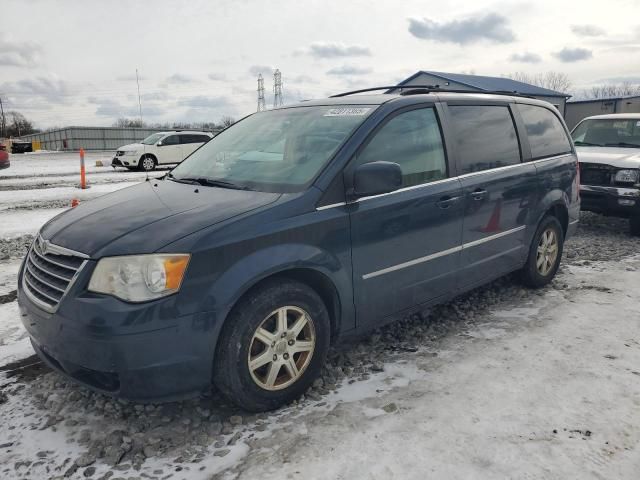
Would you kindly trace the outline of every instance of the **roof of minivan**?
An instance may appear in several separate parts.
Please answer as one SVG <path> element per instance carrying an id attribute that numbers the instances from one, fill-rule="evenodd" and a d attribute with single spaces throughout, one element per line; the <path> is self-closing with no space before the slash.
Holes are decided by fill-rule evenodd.
<path id="1" fill-rule="evenodd" d="M 410 95 L 403 95 L 394 93 L 372 94 L 357 94 L 338 97 L 332 97 L 321 99 L 306 100 L 295 104 L 290 105 L 284 108 L 307 106 L 346 105 L 380 105 L 390 101 L 402 98 L 430 98 L 436 100 L 450 100 L 481 99 L 506 103 L 513 102 L 536 104 L 548 104 L 548 102 L 528 97 L 486 93 L 482 92 L 471 92 L 467 93 L 438 91 L 439 92 L 422 93 Z"/>
<path id="2" fill-rule="evenodd" d="M 617 114 L 605 114 L 586 117 L 584 120 L 595 119 L 625 119 L 640 120 L 640 113 L 621 113 Z"/>

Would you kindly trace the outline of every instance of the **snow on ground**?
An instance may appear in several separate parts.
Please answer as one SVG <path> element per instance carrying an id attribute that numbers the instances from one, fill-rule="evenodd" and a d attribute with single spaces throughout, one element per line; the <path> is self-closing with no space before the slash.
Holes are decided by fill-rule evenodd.
<path id="1" fill-rule="evenodd" d="M 11 238 L 19 235 L 30 234 L 36 234 L 42 225 L 55 216 L 68 209 L 66 208 L 43 208 L 32 210 L 23 210 L 23 209 L 0 211 L 0 228 L 3 238 Z"/>

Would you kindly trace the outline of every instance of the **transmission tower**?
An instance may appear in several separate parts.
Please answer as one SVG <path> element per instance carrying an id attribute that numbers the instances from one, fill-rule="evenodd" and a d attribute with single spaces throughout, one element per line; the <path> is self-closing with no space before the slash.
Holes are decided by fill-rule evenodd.
<path id="1" fill-rule="evenodd" d="M 258 112 L 266 110 L 265 98 L 264 93 L 264 80 L 262 74 L 258 74 L 258 88 L 257 90 L 258 94 L 258 98 L 257 109 Z"/>
<path id="2" fill-rule="evenodd" d="M 274 108 L 277 108 L 283 106 L 282 81 L 281 72 L 277 68 L 274 73 Z"/>

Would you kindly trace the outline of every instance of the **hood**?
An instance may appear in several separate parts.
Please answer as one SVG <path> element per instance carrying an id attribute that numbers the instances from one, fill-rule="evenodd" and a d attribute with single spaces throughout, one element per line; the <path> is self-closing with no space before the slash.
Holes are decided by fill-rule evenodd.
<path id="1" fill-rule="evenodd" d="M 140 143 L 132 143 L 134 144 L 130 144 L 122 146 L 117 149 L 119 151 L 135 151 L 145 149 L 143 148 L 153 147 L 153 145 L 144 145 Z"/>
<path id="2" fill-rule="evenodd" d="M 51 220 L 41 230 L 42 236 L 54 244 L 87 254 L 94 258 L 109 255 L 122 255 L 154 252 L 165 245 L 204 228 L 266 205 L 277 200 L 281 194 L 206 187 L 159 180 L 146 182 L 108 194 L 69 210 Z"/>
<path id="3" fill-rule="evenodd" d="M 640 148 L 604 147 L 581 147 L 579 145 L 576 149 L 579 161 L 587 163 L 593 163 L 609 165 L 618 168 L 640 168 Z"/>

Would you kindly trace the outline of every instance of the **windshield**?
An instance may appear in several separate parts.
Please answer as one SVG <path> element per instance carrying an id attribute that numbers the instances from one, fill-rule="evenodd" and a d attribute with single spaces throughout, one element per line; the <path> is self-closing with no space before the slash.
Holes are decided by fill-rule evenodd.
<path id="1" fill-rule="evenodd" d="M 375 108 L 371 106 L 313 106 L 282 109 L 257 113 L 226 129 L 194 153 L 172 171 L 172 178 L 176 180 L 195 179 L 224 182 L 248 189 L 282 193 L 302 190 L 320 171 L 340 146 Z"/>
<path id="2" fill-rule="evenodd" d="M 572 133 L 573 140 L 577 146 L 605 146 L 636 147 L 640 148 L 640 119 L 594 119 L 584 121 L 577 126 Z"/>
<path id="3" fill-rule="evenodd" d="M 141 143 L 147 145 L 153 145 L 165 135 L 164 133 L 154 133 L 143 140 Z"/>

